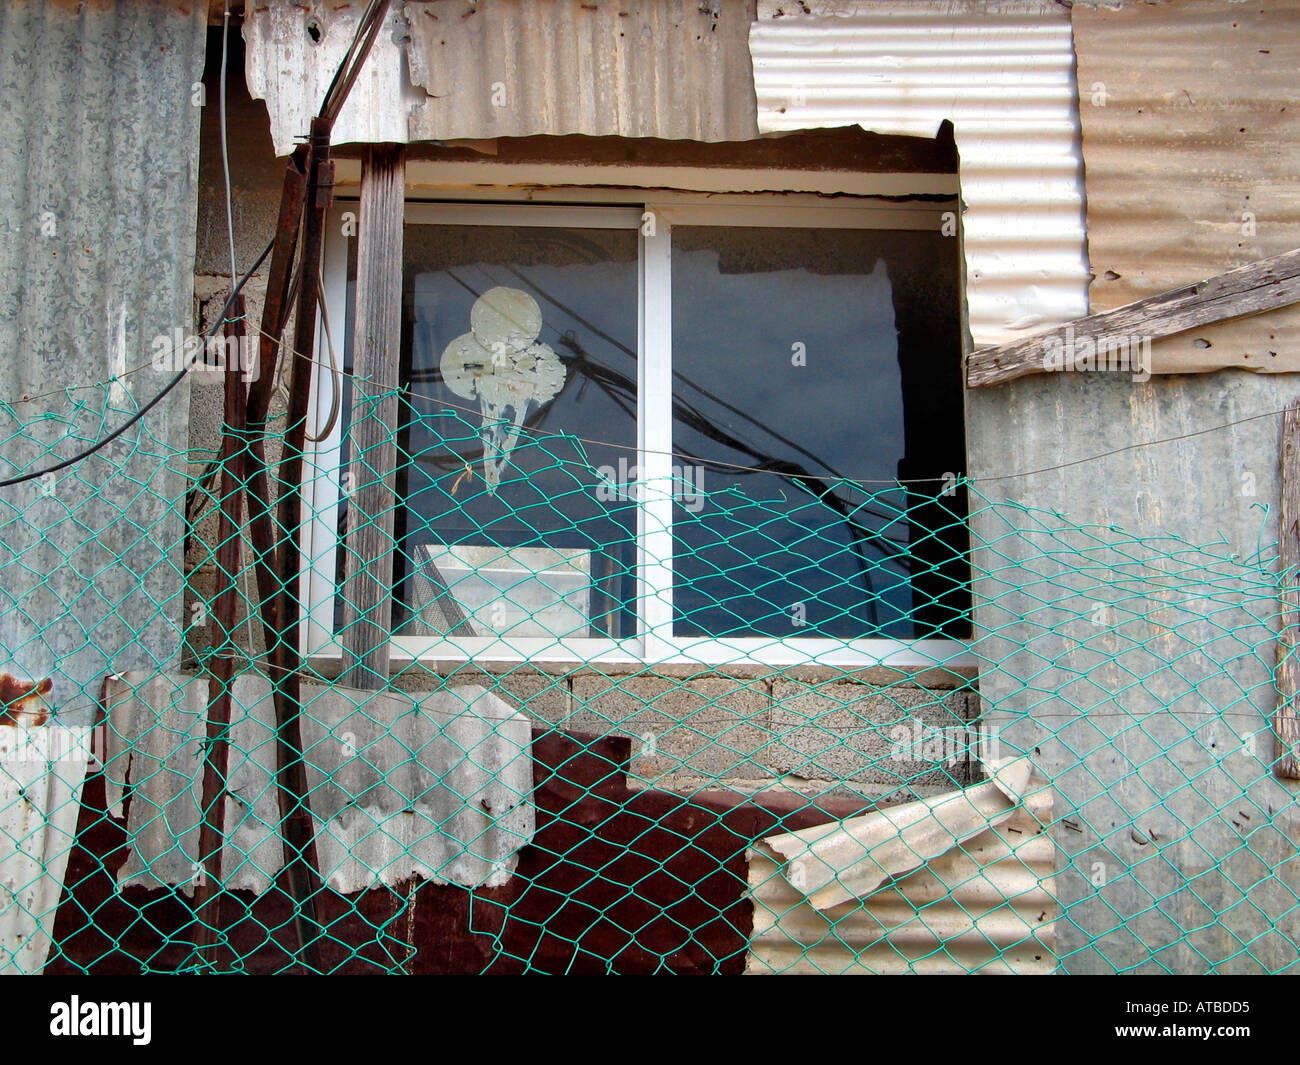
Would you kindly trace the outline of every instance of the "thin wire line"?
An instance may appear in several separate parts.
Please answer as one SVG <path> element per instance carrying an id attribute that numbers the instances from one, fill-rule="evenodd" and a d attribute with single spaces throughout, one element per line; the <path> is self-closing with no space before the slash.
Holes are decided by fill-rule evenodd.
<path id="1" fill-rule="evenodd" d="M 1141 441 L 1057 464 L 1018 472 L 960 479 L 961 483 L 972 484 L 991 483 L 1049 473 L 1144 448 L 1189 439 L 1260 420 L 1285 414 L 1286 408 L 1267 411 L 1181 434 Z M 25 403 L 74 391 L 105 387 L 130 375 L 153 366 L 151 361 L 91 384 L 68 386 L 43 393 L 26 395 L 17 403 Z M 942 483 L 947 477 L 878 479 L 807 474 L 805 479 L 830 483 L 873 484 L 897 484 Z M 587 444 L 603 446 L 638 454 L 654 454 L 694 461 L 695 456 L 682 452 L 642 448 L 607 440 L 558 432 L 554 435 L 569 437 Z M 482 415 L 480 409 L 416 394 L 411 398 L 474 415 Z M 712 458 L 708 463 L 740 472 L 772 474 L 771 470 Z M 247 329 L 272 339 L 278 339 L 260 328 L 258 324 L 245 317 Z M 265 252 L 253 269 L 265 258 Z M 185 372 L 193 368 L 193 361 Z M 9 482 L 0 482 L 1 488 Z"/>
<path id="2" fill-rule="evenodd" d="M 329 370 L 331 386 L 331 405 L 326 424 L 316 436 L 307 431 L 306 440 L 311 443 L 320 443 L 330 435 L 340 415 L 342 386 L 340 370 L 334 346 L 330 327 L 325 283 L 323 277 L 323 269 L 318 269 L 317 280 L 321 317 L 329 362 Z M 319 367 L 319 361 L 314 356 L 313 364 Z"/>
<path id="3" fill-rule="evenodd" d="M 1108 719 L 1149 720 L 1152 715 L 1147 712 L 1129 711 L 1097 713 L 1081 709 L 1076 713 L 1037 713 L 1033 711 L 993 710 L 991 716 L 1000 716 L 1003 720 L 953 721 L 950 725 L 932 726 L 936 728 L 976 731 L 983 729 L 1000 729 L 1050 719 L 1066 719 L 1073 721 Z M 1163 712 L 1171 715 L 1181 722 L 1195 725 L 1200 728 L 1226 718 L 1237 718 L 1262 722 L 1255 735 L 1265 734 L 1270 728 L 1269 713 L 1258 710 L 1215 710 L 1198 718 L 1186 713 L 1166 708 Z M 877 733 L 902 722 L 893 721 L 882 723 L 866 723 L 862 726 L 819 724 L 819 729 L 832 732 Z M 100 707 L 99 700 L 86 696 L 80 701 L 74 701 L 57 708 L 55 717 L 77 710 Z M 735 721 L 736 717 L 704 718 L 688 715 L 681 720 L 688 725 L 724 724 Z M 814 691 L 819 687 L 841 682 L 835 677 L 809 686 Z M 245 659 L 254 665 L 262 656 L 244 652 Z M 705 668 L 698 677 L 683 678 L 683 684 L 710 672 Z M 1063 729 L 1050 730 L 1056 738 Z M 596 669 L 591 676 L 606 676 Z M 930 668 L 942 668 L 943 663 L 938 663 Z M 943 689 L 929 689 L 938 693 Z M 887 690 L 879 693 L 888 696 Z"/>
<path id="4" fill-rule="evenodd" d="M 1189 439 L 1224 429 L 1286 413 L 1286 408 L 1261 413 L 1218 425 L 1168 437 L 1136 442 L 1119 448 L 1048 467 L 1011 474 L 991 476 L 971 479 L 971 483 L 997 481 L 1031 476 L 1072 467 L 1087 462 L 1124 453 L 1140 448 Z"/>
<path id="5" fill-rule="evenodd" d="M 1012 473 L 961 479 L 961 483 L 976 484 L 997 482 L 1048 473 L 1147 447 L 1189 439 L 1260 420 L 1285 415 L 1286 407 L 1255 414 L 1186 433 L 1136 442 L 1122 447 L 1049 466 Z M 680 452 L 641 448 L 616 442 L 561 432 L 554 435 L 569 437 L 586 444 L 604 446 L 637 454 L 655 454 L 692 460 L 694 456 Z M 105 387 L 125 377 L 151 367 L 153 363 L 146 363 L 96 383 L 72 386 L 27 396 L 17 402 L 24 403 L 54 395 L 64 395 L 71 391 Z M 887 484 L 940 483 L 948 478 L 874 479 L 817 475 L 808 474 L 805 479 L 832 483 Z M 417 395 L 411 398 L 481 416 L 481 410 L 449 401 Z M 772 474 L 771 470 L 718 460 L 710 460 L 711 464 L 742 472 Z M 246 325 L 254 331 L 265 336 L 272 336 L 247 318 Z M 193 359 L 184 372 L 193 369 Z M 12 482 L 0 482 L 1 488 Z"/>
<path id="6" fill-rule="evenodd" d="M 1009 474 L 959 479 L 961 483 L 974 484 L 1028 477 L 1067 468 L 1145 447 L 1180 441 L 1270 417 L 1276 417 L 1285 413 L 1284 408 L 1250 416 L 1183 434 L 1139 442 L 1056 465 Z M 556 436 L 568 437 L 586 444 L 615 448 L 639 454 L 650 454 L 689 459 L 694 457 L 680 452 L 644 448 L 557 431 Z M 833 483 L 846 482 L 856 484 L 904 484 L 944 482 L 948 477 L 881 479 L 838 477 L 808 474 L 806 479 Z M 471 414 L 481 415 L 481 410 L 445 400 L 437 400 L 432 397 L 416 395 L 412 397 L 442 407 L 448 407 Z M 711 459 L 709 463 L 741 472 L 772 474 L 772 470 Z"/>
<path id="7" fill-rule="evenodd" d="M 225 187 L 226 211 L 230 260 L 230 274 L 232 291 L 236 285 L 238 276 L 236 267 L 233 219 L 233 206 L 232 187 L 228 149 L 226 97 L 227 65 L 229 38 L 229 4 L 227 0 L 223 4 L 223 34 L 220 70 L 219 99 L 219 113 L 220 141 Z"/>

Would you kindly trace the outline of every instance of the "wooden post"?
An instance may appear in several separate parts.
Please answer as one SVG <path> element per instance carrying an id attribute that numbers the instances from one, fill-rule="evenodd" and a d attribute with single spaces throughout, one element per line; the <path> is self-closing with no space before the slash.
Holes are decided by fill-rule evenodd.
<path id="1" fill-rule="evenodd" d="M 1284 413 L 1280 455 L 1281 510 L 1280 529 L 1280 565 L 1285 582 L 1280 595 L 1280 627 L 1277 643 L 1277 666 L 1276 683 L 1279 695 L 1274 721 L 1277 760 L 1275 764 L 1276 775 L 1287 780 L 1300 780 L 1300 717 L 1297 713 L 1296 699 L 1300 694 L 1300 660 L 1297 656 L 1297 645 L 1300 641 L 1300 491 L 1300 398 L 1291 402 Z"/>
<path id="2" fill-rule="evenodd" d="M 346 659 L 341 684 L 368 689 L 382 688 L 388 682 L 396 490 L 396 434 L 400 377 L 405 150 L 400 144 L 368 147 L 362 161 L 358 238 L 350 434 L 350 489 L 344 543 L 345 572 L 342 640 Z"/>

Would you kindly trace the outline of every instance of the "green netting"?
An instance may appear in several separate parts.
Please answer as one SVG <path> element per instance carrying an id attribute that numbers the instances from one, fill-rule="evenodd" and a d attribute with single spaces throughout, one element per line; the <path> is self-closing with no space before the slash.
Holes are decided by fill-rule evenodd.
<path id="1" fill-rule="evenodd" d="M 248 530 L 241 530 L 240 617 L 228 635 L 215 626 L 217 472 L 212 452 L 170 450 L 151 434 L 151 417 L 82 463 L 0 490 L 4 672 L 29 681 L 53 678 L 49 723 L 34 705 L 9 704 L 0 731 L 0 968 L 21 971 L 747 972 L 1052 971 L 1282 972 L 1297 967 L 1293 792 L 1274 777 L 1275 639 L 1284 578 L 1271 542 L 1249 553 L 1078 521 L 1013 498 L 1015 483 L 796 481 L 754 492 L 719 468 L 700 479 L 686 462 L 639 490 L 587 461 L 581 439 L 524 428 L 492 488 L 483 477 L 479 411 L 407 407 L 439 446 L 398 461 L 421 469 L 424 525 L 408 515 L 400 535 L 390 625 L 397 635 L 392 673 L 338 683 L 350 628 L 376 620 L 345 611 L 346 555 L 366 521 L 356 503 L 374 475 L 365 453 L 309 478 L 307 555 L 327 592 L 308 601 L 318 648 L 301 672 L 301 754 L 279 745 Z M 119 422 L 131 401 L 105 387 L 3 407 L 7 476 L 40 471 Z M 214 668 L 235 654 L 225 787 L 205 812 L 202 780 Z M 200 836 L 204 817 L 224 835 L 218 878 L 205 881 Z M 285 809 L 277 781 L 300 760 L 309 810 Z M 296 849 L 288 826 L 296 814 L 312 845 Z M 207 884 L 219 905 L 198 911 L 195 886 Z M 671 511 L 671 534 L 652 524 Z"/>

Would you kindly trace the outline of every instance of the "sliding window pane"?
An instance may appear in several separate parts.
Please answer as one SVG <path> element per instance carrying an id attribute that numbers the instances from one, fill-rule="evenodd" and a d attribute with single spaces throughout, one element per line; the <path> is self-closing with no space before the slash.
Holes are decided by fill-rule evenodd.
<path id="1" fill-rule="evenodd" d="M 636 442 L 638 281 L 638 243 L 636 230 L 408 224 L 404 232 L 402 378 L 407 385 L 398 437 L 398 491 L 404 502 L 396 515 L 394 633 L 413 636 L 498 636 L 504 639 L 634 636 L 636 503 L 610 483 L 632 464 Z"/>
<path id="2" fill-rule="evenodd" d="M 674 631 L 680 636 L 892 638 L 964 635 L 968 625 L 962 494 L 941 495 L 962 468 L 963 441 L 955 243 L 934 233 L 833 229 L 674 227 L 672 240 L 673 424 L 679 490 L 674 511 Z"/>

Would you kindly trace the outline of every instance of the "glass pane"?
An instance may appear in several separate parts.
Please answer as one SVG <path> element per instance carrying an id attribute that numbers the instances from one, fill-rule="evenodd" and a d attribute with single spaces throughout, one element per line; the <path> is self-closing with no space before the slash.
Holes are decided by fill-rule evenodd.
<path id="1" fill-rule="evenodd" d="M 398 441 L 398 491 L 407 503 L 396 516 L 394 632 L 401 635 L 536 637 L 624 637 L 634 635 L 636 506 L 624 493 L 608 490 L 608 473 L 626 464 L 636 445 L 638 278 L 638 242 L 635 230 L 413 224 L 405 227 L 403 259 L 403 380 L 409 383 Z"/>
<path id="2" fill-rule="evenodd" d="M 675 631 L 678 635 L 865 638 L 965 635 L 964 498 L 941 493 L 962 468 L 963 442 L 956 248 L 950 237 L 911 231 L 674 227 L 672 252 L 674 443 L 681 486 L 674 509 Z M 928 484 L 900 484 L 918 478 L 935 478 Z"/>

